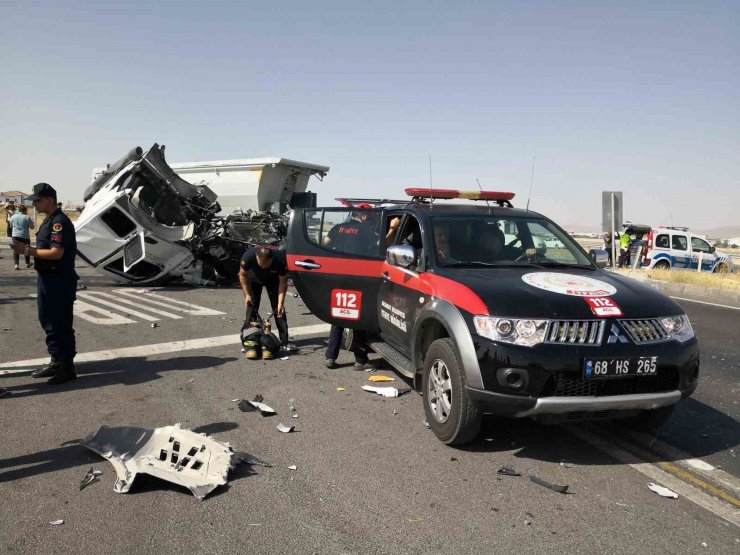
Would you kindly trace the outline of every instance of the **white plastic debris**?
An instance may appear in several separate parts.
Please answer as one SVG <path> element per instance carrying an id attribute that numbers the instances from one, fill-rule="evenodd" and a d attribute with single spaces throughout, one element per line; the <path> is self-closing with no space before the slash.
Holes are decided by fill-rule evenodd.
<path id="1" fill-rule="evenodd" d="M 678 494 L 669 489 L 654 483 L 649 483 L 648 488 L 652 491 L 663 497 L 669 498 L 678 499 Z"/>
<path id="2" fill-rule="evenodd" d="M 293 470 L 297 470 L 297 466 L 295 465 L 291 465 L 287 467 L 289 468 L 287 469 Z"/>
<path id="3" fill-rule="evenodd" d="M 367 385 L 361 385 L 362 389 L 366 391 L 377 393 L 379 395 L 390 398 L 399 397 L 399 390 L 393 387 L 379 387 Z"/>
<path id="4" fill-rule="evenodd" d="M 177 425 L 151 429 L 132 427 L 110 427 L 104 426 L 81 442 L 83 446 L 101 455 L 113 465 L 117 475 L 114 491 L 118 493 L 128 493 L 137 474 L 147 474 L 171 482 L 189 489 L 197 498 L 202 499 L 219 486 L 226 484 L 228 472 L 241 460 L 227 443 L 219 442 L 205 435 L 182 429 Z"/>
<path id="5" fill-rule="evenodd" d="M 59 519 L 49 522 L 50 525 L 60 525 L 64 524 L 64 520 L 62 519 Z"/>
<path id="6" fill-rule="evenodd" d="M 269 406 L 261 402 L 255 401 L 246 401 L 250 404 L 259 410 L 263 414 L 276 414 L 275 410 Z"/>
<path id="7" fill-rule="evenodd" d="M 290 357 L 288 356 L 283 356 L 285 357 L 281 357 L 280 360 L 284 361 L 289 360 Z"/>
<path id="8" fill-rule="evenodd" d="M 289 433 L 295 430 L 295 426 L 287 426 L 281 423 L 276 426 L 277 430 L 283 433 Z"/>

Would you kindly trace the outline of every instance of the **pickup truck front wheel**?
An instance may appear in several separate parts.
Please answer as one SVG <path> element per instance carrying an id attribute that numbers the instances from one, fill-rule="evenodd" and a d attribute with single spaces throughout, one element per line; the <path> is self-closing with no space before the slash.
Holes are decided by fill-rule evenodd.
<path id="1" fill-rule="evenodd" d="M 424 362 L 422 381 L 424 407 L 426 418 L 430 428 L 441 441 L 449 445 L 460 445 L 472 441 L 478 434 L 481 426 L 482 414 L 470 401 L 466 392 L 466 381 L 461 362 L 453 341 L 448 338 L 435 340 L 429 347 Z"/>

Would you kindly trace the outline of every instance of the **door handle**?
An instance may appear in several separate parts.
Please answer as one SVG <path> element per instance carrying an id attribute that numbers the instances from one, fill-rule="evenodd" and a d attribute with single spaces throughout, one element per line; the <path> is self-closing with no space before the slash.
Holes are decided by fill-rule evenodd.
<path id="1" fill-rule="evenodd" d="M 381 278 L 387 281 L 390 280 L 390 275 L 388 271 L 385 271 L 381 273 Z"/>
<path id="2" fill-rule="evenodd" d="M 303 261 L 295 261 L 295 265 L 302 268 L 309 269 L 309 270 L 321 268 L 321 265 L 310 260 L 305 260 Z"/>

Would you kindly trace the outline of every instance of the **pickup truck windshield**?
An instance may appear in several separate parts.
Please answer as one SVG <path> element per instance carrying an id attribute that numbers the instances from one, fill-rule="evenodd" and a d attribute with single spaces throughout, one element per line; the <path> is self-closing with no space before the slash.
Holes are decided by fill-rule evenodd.
<path id="1" fill-rule="evenodd" d="M 506 266 L 531 265 L 544 267 L 573 266 L 594 268 L 592 262 L 572 239 L 548 220 L 538 217 L 501 217 L 490 215 L 473 215 L 467 214 L 463 216 L 440 216 L 431 218 L 436 263 L 441 266 Z"/>

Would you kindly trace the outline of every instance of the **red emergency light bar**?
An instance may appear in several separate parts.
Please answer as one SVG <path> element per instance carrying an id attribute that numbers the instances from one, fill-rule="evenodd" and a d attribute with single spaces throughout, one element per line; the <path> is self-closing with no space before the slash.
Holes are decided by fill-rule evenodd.
<path id="1" fill-rule="evenodd" d="M 509 201 L 514 198 L 515 193 L 511 192 L 487 191 L 465 190 L 418 188 L 405 188 L 406 194 L 415 198 L 446 199 L 463 199 L 502 202 Z"/>

